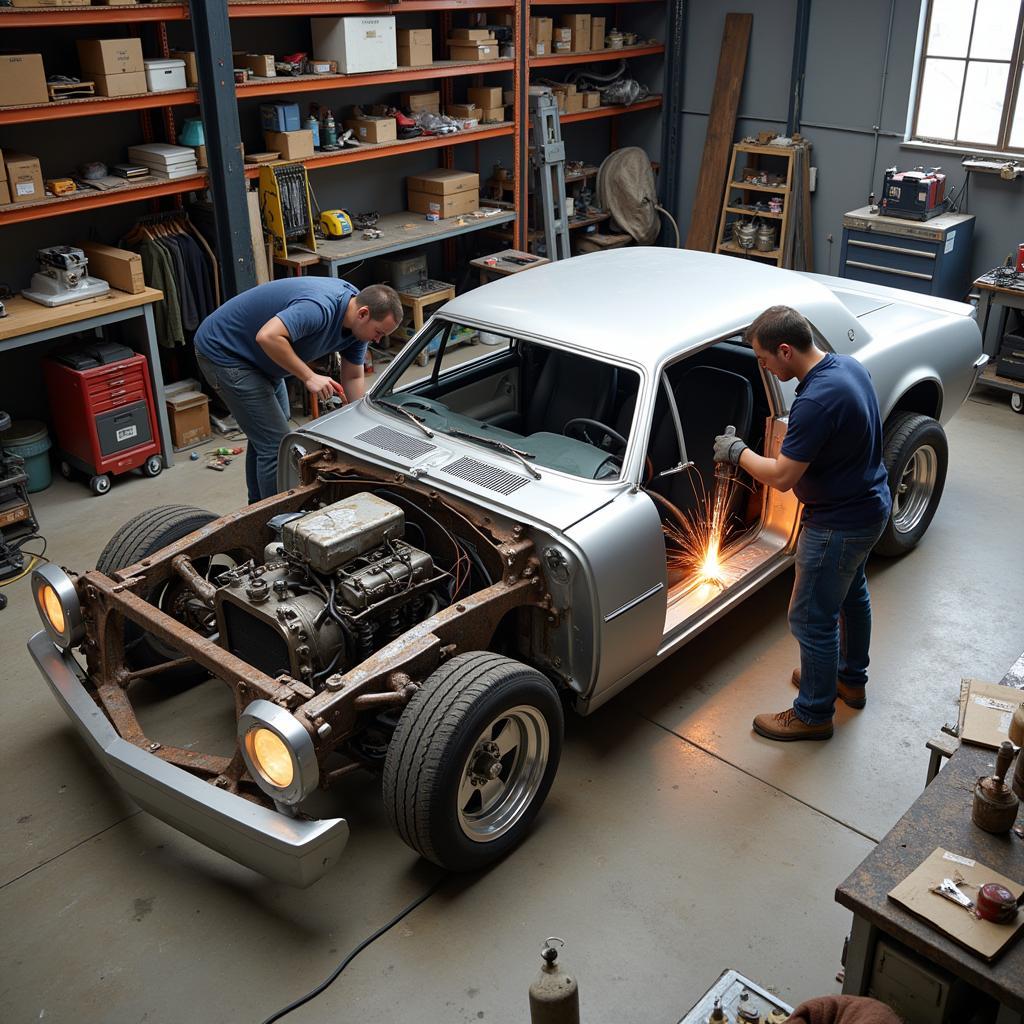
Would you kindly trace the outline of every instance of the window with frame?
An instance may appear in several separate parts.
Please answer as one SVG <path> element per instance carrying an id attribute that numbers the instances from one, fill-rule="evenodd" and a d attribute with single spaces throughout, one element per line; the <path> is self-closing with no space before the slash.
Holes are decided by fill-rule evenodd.
<path id="1" fill-rule="evenodd" d="M 912 132 L 914 140 L 1003 152 L 1024 150 L 1024 98 L 1020 97 L 1024 0 L 929 0 L 923 50 L 919 58 L 917 99 Z"/>

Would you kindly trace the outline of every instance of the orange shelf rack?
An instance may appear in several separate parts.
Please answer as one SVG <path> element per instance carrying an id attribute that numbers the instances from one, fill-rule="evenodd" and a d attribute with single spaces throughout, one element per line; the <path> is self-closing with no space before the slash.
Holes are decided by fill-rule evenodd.
<path id="1" fill-rule="evenodd" d="M 531 68 L 615 60 L 622 59 L 626 57 L 638 57 L 665 53 L 665 44 L 644 44 L 633 46 L 565 54 L 554 54 L 542 56 L 531 56 L 528 61 Z"/>

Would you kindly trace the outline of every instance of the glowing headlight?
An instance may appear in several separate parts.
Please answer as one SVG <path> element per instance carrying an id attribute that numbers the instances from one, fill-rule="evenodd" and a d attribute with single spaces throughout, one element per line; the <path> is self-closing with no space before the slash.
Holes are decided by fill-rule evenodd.
<path id="1" fill-rule="evenodd" d="M 32 590 L 38 613 L 48 633 L 55 644 L 65 650 L 80 642 L 85 634 L 79 599 L 73 581 L 63 570 L 50 562 L 32 571 Z"/>
<path id="2" fill-rule="evenodd" d="M 250 774 L 263 791 L 280 804 L 297 804 L 318 785 L 319 770 L 312 740 L 309 734 L 289 712 L 266 700 L 256 700 L 250 704 L 239 718 L 238 731 L 242 753 Z"/>

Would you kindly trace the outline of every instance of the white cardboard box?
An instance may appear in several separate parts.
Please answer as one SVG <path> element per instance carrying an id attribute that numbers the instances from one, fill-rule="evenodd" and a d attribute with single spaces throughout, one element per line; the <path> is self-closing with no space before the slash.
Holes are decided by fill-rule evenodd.
<path id="1" fill-rule="evenodd" d="M 398 69 L 395 16 L 311 18 L 314 59 L 337 60 L 339 72 L 347 74 Z"/>

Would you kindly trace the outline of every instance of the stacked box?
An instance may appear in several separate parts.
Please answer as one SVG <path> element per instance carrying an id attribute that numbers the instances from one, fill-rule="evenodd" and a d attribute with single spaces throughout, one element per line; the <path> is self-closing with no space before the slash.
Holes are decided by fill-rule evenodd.
<path id="1" fill-rule="evenodd" d="M 93 80 L 98 95 L 112 97 L 146 93 L 148 89 L 141 43 L 137 38 L 76 40 L 80 66 L 86 77 Z"/>
<path id="2" fill-rule="evenodd" d="M 437 90 L 429 92 L 405 92 L 401 94 L 400 101 L 401 107 L 413 114 L 424 111 L 436 114 L 440 113 L 440 94 Z"/>
<path id="3" fill-rule="evenodd" d="M 0 98 L 3 105 L 42 104 L 49 102 L 46 77 L 41 54 L 1 54 L 0 59 Z"/>
<path id="4" fill-rule="evenodd" d="M 553 20 L 549 17 L 531 17 L 529 25 L 529 47 L 531 55 L 540 56 L 548 55 L 552 50 L 553 28 Z"/>
<path id="5" fill-rule="evenodd" d="M 353 130 L 360 142 L 375 143 L 383 143 L 397 141 L 397 122 L 395 118 L 389 117 L 373 117 L 365 116 L 349 119 L 344 122 L 344 128 Z"/>
<path id="6" fill-rule="evenodd" d="M 593 16 L 591 22 L 591 39 L 590 50 L 600 50 L 605 48 L 606 20 L 605 16 Z"/>
<path id="7" fill-rule="evenodd" d="M 460 120 L 480 120 L 482 115 L 481 109 L 471 102 L 464 104 L 451 104 L 446 108 L 445 113 L 450 117 Z"/>
<path id="8" fill-rule="evenodd" d="M 588 52 L 591 47 L 591 33 L 592 27 L 590 14 L 569 14 L 560 16 L 560 25 L 571 33 L 572 52 Z"/>
<path id="9" fill-rule="evenodd" d="M 433 214 L 443 218 L 465 215 L 479 208 L 479 175 L 475 173 L 442 169 L 407 178 L 409 210 L 427 215 Z"/>
<path id="10" fill-rule="evenodd" d="M 464 29 L 453 30 L 453 34 L 448 41 L 450 59 L 456 61 L 491 61 L 498 60 L 500 56 L 499 46 L 495 37 L 486 29 Z M 454 34 L 460 32 L 484 33 L 484 38 L 464 38 Z"/>
<path id="11" fill-rule="evenodd" d="M 601 103 L 601 95 L 599 91 L 586 91 L 580 94 L 583 99 L 583 109 L 591 109 L 600 107 Z"/>
<path id="12" fill-rule="evenodd" d="M 433 63 L 432 45 L 432 29 L 400 29 L 397 33 L 397 53 L 399 66 L 406 67 L 416 67 L 429 65 Z"/>

